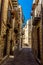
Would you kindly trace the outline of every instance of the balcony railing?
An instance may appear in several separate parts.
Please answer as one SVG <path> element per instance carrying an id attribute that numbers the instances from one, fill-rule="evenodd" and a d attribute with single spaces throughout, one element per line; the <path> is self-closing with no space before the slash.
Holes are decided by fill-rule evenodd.
<path id="1" fill-rule="evenodd" d="M 38 4 L 35 9 L 34 11 L 33 20 L 33 25 L 36 25 L 39 21 L 41 18 L 41 4 Z"/>
<path id="2" fill-rule="evenodd" d="M 36 25 L 38 25 L 36 24 L 40 21 L 41 17 L 34 17 L 33 22 L 34 27 Z"/>

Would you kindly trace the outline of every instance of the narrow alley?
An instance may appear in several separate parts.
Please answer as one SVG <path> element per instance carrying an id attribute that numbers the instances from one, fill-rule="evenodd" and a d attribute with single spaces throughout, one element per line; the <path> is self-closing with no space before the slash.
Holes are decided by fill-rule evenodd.
<path id="1" fill-rule="evenodd" d="M 0 65 L 43 65 L 43 0 L 19 0 L 21 1 L 17 0 L 0 0 Z"/>
<path id="2" fill-rule="evenodd" d="M 20 51 L 18 56 L 17 54 L 17 56 L 14 60 L 14 57 L 13 59 L 11 58 L 7 59 L 2 65 L 39 65 L 36 61 L 34 57 L 30 48 L 23 48 L 21 52 Z"/>

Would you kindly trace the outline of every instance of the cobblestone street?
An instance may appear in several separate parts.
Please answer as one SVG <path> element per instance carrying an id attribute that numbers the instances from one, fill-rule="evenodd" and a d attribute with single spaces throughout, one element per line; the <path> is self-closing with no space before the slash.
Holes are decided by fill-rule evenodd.
<path id="1" fill-rule="evenodd" d="M 5 61 L 4 62 L 2 65 L 39 65 L 36 61 L 32 53 L 31 49 L 27 48 L 23 48 L 19 55 L 14 59 L 12 59 L 10 58 Z"/>

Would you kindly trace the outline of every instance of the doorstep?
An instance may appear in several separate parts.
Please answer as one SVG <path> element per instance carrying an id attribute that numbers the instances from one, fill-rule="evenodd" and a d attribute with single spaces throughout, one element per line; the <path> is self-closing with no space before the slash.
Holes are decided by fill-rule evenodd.
<path id="1" fill-rule="evenodd" d="M 3 58 L 2 59 L 0 62 L 0 65 L 4 62 L 4 59 L 5 61 L 8 57 L 8 55 Z"/>
<path id="2" fill-rule="evenodd" d="M 12 55 L 10 55 L 9 58 L 14 58 L 14 56 Z"/>

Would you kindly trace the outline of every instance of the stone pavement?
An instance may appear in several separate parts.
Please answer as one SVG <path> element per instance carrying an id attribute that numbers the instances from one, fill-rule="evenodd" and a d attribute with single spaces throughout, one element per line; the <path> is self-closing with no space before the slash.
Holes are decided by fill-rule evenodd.
<path id="1" fill-rule="evenodd" d="M 36 61 L 33 55 L 31 50 L 28 48 L 24 48 L 21 52 L 15 59 L 10 59 L 12 58 L 7 59 L 2 65 L 39 65 Z"/>

